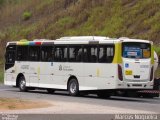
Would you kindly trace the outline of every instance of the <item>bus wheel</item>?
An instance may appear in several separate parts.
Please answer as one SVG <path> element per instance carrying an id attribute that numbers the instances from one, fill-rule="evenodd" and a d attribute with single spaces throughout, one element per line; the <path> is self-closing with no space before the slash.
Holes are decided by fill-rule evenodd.
<path id="1" fill-rule="evenodd" d="M 19 78 L 19 88 L 21 92 L 26 92 L 27 91 L 26 82 L 25 78 L 22 76 Z"/>
<path id="2" fill-rule="evenodd" d="M 100 98 L 109 98 L 110 96 L 110 94 L 109 93 L 105 93 L 108 91 L 102 92 L 104 91 L 101 91 L 97 93 L 97 96 Z"/>
<path id="3" fill-rule="evenodd" d="M 68 86 L 68 90 L 70 95 L 73 96 L 78 96 L 79 94 L 79 86 L 77 80 L 74 78 L 70 80 Z"/>
<path id="4" fill-rule="evenodd" d="M 47 89 L 47 92 L 50 94 L 52 94 L 56 91 L 53 89 Z"/>

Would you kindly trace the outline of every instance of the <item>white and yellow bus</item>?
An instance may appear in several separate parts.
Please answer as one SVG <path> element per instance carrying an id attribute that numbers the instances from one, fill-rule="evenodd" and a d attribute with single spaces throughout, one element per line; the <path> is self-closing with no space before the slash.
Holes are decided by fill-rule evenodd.
<path id="1" fill-rule="evenodd" d="M 78 37 L 63 37 L 59 39 L 55 40 L 45 40 L 41 39 L 32 41 L 26 41 L 8 42 L 6 47 L 6 51 L 5 74 L 4 81 L 5 85 L 10 85 L 19 87 L 20 91 L 26 91 L 29 89 L 41 88 L 46 89 L 49 93 L 53 93 L 56 90 L 68 90 L 70 95 L 74 96 L 78 95 L 82 91 L 95 92 L 100 97 L 109 97 L 111 92 L 118 90 L 136 90 L 151 89 L 153 88 L 154 72 L 154 56 L 153 43 L 150 41 L 134 39 L 124 38 L 114 39 L 105 37 L 93 36 L 82 36 Z"/>

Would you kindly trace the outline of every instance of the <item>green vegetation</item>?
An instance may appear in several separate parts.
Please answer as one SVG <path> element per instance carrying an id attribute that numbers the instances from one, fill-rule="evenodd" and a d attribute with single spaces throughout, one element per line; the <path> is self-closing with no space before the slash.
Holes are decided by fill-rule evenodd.
<path id="1" fill-rule="evenodd" d="M 154 49 L 159 56 L 160 54 L 160 45 L 154 45 Z"/>
<path id="2" fill-rule="evenodd" d="M 3 83 L 4 77 L 4 72 L 3 68 L 4 67 L 0 68 L 0 83 Z"/>
<path id="3" fill-rule="evenodd" d="M 100 35 L 112 37 L 118 37 L 125 36 L 133 38 L 147 39 L 158 43 L 160 35 L 160 25 L 159 21 L 160 17 L 160 0 L 140 0 L 142 1 L 136 0 L 90 0 L 46 0 L 48 1 L 41 0 L 27 1 L 29 0 L 20 1 L 22 0 L 17 0 L 13 2 L 12 0 L 8 0 L 8 2 L 4 2 L 1 0 L 2 2 L 1 8 L 2 14 L 0 18 L 0 21 L 4 21 L 0 25 L 0 40 L 17 40 L 25 38 L 32 40 L 32 39 L 37 38 L 55 39 L 62 36 L 87 35 Z"/>
<path id="4" fill-rule="evenodd" d="M 24 12 L 22 16 L 23 18 L 23 20 L 29 20 L 31 18 L 32 14 L 31 12 L 27 11 L 25 12 Z"/>
<path id="5" fill-rule="evenodd" d="M 55 39 L 64 36 L 68 36 L 83 35 L 81 36 L 90 35 L 98 35 L 112 37 L 125 37 L 152 40 L 155 44 L 159 43 L 160 33 L 160 0 L 13 0 L 0 0 L 0 10 L 1 14 L 0 19 L 0 32 L 1 52 L 0 57 L 4 56 L 4 48 L 7 41 L 24 39 L 32 40 L 36 38 Z M 158 45 L 156 45 L 155 49 L 160 56 L 160 49 Z"/>
<path id="6" fill-rule="evenodd" d="M 4 0 L 0 0 L 0 4 L 1 6 L 4 2 Z"/>

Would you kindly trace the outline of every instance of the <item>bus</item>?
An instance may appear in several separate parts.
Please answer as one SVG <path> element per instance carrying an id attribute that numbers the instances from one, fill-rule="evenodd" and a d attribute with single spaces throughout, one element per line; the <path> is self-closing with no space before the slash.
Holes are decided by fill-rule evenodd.
<path id="1" fill-rule="evenodd" d="M 77 36 L 73 37 L 63 37 L 59 39 L 53 40 L 38 39 L 31 41 L 24 40 L 18 41 L 8 42 L 6 46 L 5 63 L 5 67 L 4 84 L 19 87 L 20 91 L 26 91 L 32 89 L 39 89 L 41 88 L 46 89 L 49 93 L 53 93 L 57 90 L 67 90 L 71 96 L 77 96 L 81 92 L 96 93 L 100 97 L 109 97 L 114 91 L 123 90 L 127 91 L 131 90 L 135 90 L 153 89 L 154 77 L 154 56 L 153 43 L 150 41 L 138 39 L 120 38 L 117 39 L 99 36 Z"/>

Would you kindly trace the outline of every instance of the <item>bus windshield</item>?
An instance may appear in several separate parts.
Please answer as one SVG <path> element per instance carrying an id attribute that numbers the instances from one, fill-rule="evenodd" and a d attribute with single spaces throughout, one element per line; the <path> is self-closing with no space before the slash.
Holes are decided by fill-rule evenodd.
<path id="1" fill-rule="evenodd" d="M 125 58 L 132 58 L 141 59 L 150 58 L 151 56 L 151 45 L 148 43 L 134 42 L 123 42 L 122 45 L 122 56 Z"/>

